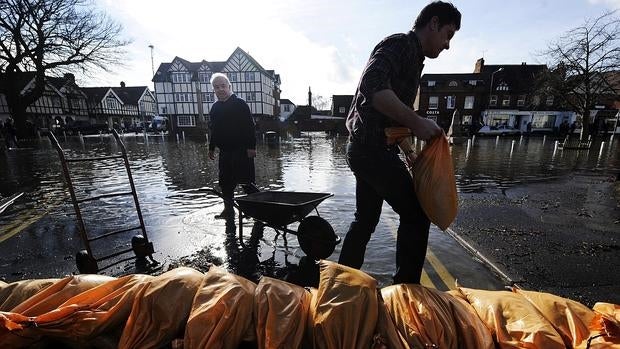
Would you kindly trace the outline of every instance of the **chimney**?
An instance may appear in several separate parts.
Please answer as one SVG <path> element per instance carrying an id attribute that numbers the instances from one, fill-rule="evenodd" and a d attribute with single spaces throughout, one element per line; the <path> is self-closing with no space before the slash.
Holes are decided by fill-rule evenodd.
<path id="1" fill-rule="evenodd" d="M 74 83 L 75 81 L 75 79 L 74 74 L 70 73 L 65 73 L 64 76 L 64 78 L 66 81 Z"/>
<path id="2" fill-rule="evenodd" d="M 528 63 L 525 62 L 520 63 L 523 65 L 521 66 L 524 66 Z"/>
<path id="3" fill-rule="evenodd" d="M 312 94 L 310 86 L 309 85 L 308 96 L 308 106 L 312 107 Z"/>
<path id="4" fill-rule="evenodd" d="M 475 66 L 474 73 L 481 73 L 482 70 L 484 66 L 484 58 L 481 58 L 477 60 Z"/>
<path id="5" fill-rule="evenodd" d="M 124 81 L 121 81 L 120 83 L 120 87 L 123 88 L 125 88 L 126 85 Z"/>

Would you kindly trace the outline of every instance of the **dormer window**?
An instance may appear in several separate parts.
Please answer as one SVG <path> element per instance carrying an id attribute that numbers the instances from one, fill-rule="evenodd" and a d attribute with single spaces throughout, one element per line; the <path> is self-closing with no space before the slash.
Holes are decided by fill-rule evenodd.
<path id="1" fill-rule="evenodd" d="M 457 87 L 458 85 L 459 84 L 455 81 L 450 81 L 449 86 L 450 87 Z"/>
<path id="2" fill-rule="evenodd" d="M 436 81 L 433 80 L 429 80 L 428 83 L 428 87 L 432 87 L 436 86 Z"/>
<path id="3" fill-rule="evenodd" d="M 474 86 L 478 85 L 477 84 L 477 80 L 470 80 L 468 81 L 469 85 Z"/>
<path id="4" fill-rule="evenodd" d="M 497 86 L 497 90 L 500 91 L 507 91 L 509 90 L 509 86 L 504 82 L 502 82 Z"/>

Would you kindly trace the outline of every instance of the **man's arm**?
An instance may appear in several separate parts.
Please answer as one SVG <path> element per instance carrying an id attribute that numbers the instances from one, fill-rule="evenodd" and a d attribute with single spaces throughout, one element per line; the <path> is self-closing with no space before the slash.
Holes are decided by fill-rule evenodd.
<path id="1" fill-rule="evenodd" d="M 374 93 L 371 98 L 371 104 L 376 110 L 391 118 L 400 124 L 409 128 L 416 137 L 422 140 L 427 140 L 441 134 L 442 130 L 433 120 L 427 119 L 420 116 L 412 109 L 404 104 L 396 95 L 392 89 L 384 89 Z"/>

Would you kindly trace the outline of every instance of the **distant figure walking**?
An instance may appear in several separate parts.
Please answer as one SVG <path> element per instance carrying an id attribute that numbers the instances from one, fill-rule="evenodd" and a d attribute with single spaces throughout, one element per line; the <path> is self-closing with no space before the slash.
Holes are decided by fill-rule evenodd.
<path id="1" fill-rule="evenodd" d="M 215 148 L 219 149 L 218 165 L 219 173 L 219 183 L 224 201 L 224 210 L 215 217 L 229 221 L 234 219 L 233 195 L 237 185 L 242 183 L 245 193 L 256 192 L 254 158 L 256 154 L 256 146 L 255 127 L 251 112 L 246 102 L 235 95 L 232 90 L 232 86 L 227 76 L 221 73 L 216 73 L 212 75 L 211 83 L 218 100 L 213 105 L 210 112 L 211 122 L 210 127 L 211 133 L 208 156 L 211 160 L 215 160 Z"/>
<path id="2" fill-rule="evenodd" d="M 5 142 L 7 149 L 17 148 L 18 147 L 17 142 L 17 133 L 15 128 L 14 123 L 12 118 L 8 118 L 5 122 L 3 128 Z"/>

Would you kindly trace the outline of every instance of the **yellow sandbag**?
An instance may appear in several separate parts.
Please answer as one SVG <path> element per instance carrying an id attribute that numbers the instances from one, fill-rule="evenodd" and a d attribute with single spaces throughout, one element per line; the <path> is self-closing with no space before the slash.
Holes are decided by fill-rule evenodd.
<path id="1" fill-rule="evenodd" d="M 243 340 L 249 341 L 255 340 L 255 328 L 252 321 L 254 304 L 254 297 L 256 285 L 252 282 L 239 276 L 229 273 L 223 268 L 212 266 L 206 275 L 193 301 L 191 313 L 188 319 L 184 337 L 184 348 L 188 349 L 199 348 L 227 348 L 236 349 Z"/>
<path id="2" fill-rule="evenodd" d="M 15 307 L 41 290 L 59 281 L 59 279 L 35 279 L 33 280 L 23 280 L 11 283 L 6 283 L 0 282 L 0 311 L 10 311 Z"/>
<path id="3" fill-rule="evenodd" d="M 174 269 L 143 283 L 143 287 L 136 293 L 132 308 L 118 345 L 119 349 L 139 348 L 143 349 L 152 348 L 159 348 L 170 343 L 174 338 L 181 338 L 192 307 L 192 301 L 204 278 L 204 274 L 190 268 L 183 267 Z"/>
<path id="4" fill-rule="evenodd" d="M 592 349 L 613 348 L 620 348 L 620 305 L 608 303 L 599 302 L 594 305 L 595 316 L 589 327 L 591 331 L 598 333 L 602 335 L 592 340 L 590 348 Z M 580 348 L 587 348 L 583 344 Z"/>
<path id="5" fill-rule="evenodd" d="M 398 144 L 411 167 L 415 191 L 422 207 L 429 219 L 442 230 L 447 229 L 454 220 L 457 214 L 458 204 L 455 175 L 453 164 L 447 137 L 443 134 L 428 141 L 426 145 L 417 157 L 411 143 L 411 132 L 408 128 L 400 127 L 392 127 L 385 129 L 388 144 Z"/>
<path id="6" fill-rule="evenodd" d="M 571 300 L 547 293 L 537 292 L 513 288 L 513 291 L 525 297 L 530 303 L 534 305 L 537 309 L 555 328 L 562 337 L 567 347 L 576 347 L 588 339 L 592 335 L 599 334 L 596 332 L 591 332 L 588 327 L 595 317 L 595 312 L 582 304 Z"/>
<path id="7" fill-rule="evenodd" d="M 303 340 L 311 299 L 311 293 L 302 287 L 279 280 L 267 277 L 262 277 L 255 290 L 254 303 L 254 316 L 258 349 L 300 348 Z"/>
<path id="8" fill-rule="evenodd" d="M 479 317 L 475 310 L 459 292 L 455 290 L 458 295 L 448 292 L 444 293 L 444 299 L 450 303 L 455 323 L 455 327 L 458 340 L 458 347 L 461 349 L 494 349 L 495 347 L 491 331 Z"/>
<path id="9" fill-rule="evenodd" d="M 467 297 L 468 301 L 473 307 L 480 318 L 492 332 L 500 348 L 555 349 L 565 348 L 562 338 L 547 319 L 531 304 L 521 295 L 508 291 L 492 291 L 471 289 L 462 287 L 458 289 Z"/>
<path id="10" fill-rule="evenodd" d="M 368 348 L 372 343 L 378 316 L 377 289 L 377 281 L 361 271 L 322 259 L 320 263 L 320 278 L 317 296 L 311 312 L 314 316 L 313 323 L 313 347 L 326 349 L 355 348 Z"/>

